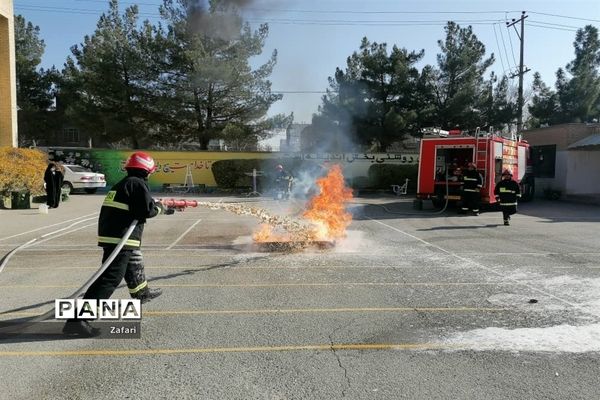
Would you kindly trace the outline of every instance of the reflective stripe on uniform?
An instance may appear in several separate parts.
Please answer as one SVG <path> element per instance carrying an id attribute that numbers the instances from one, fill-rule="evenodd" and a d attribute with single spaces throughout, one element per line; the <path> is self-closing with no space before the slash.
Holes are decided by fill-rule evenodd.
<path id="1" fill-rule="evenodd" d="M 129 207 L 127 204 L 113 201 L 105 200 L 102 205 L 104 206 L 116 208 L 127 211 L 129 211 Z"/>
<path id="2" fill-rule="evenodd" d="M 119 202 L 114 201 L 114 199 L 116 195 L 116 191 L 109 191 L 106 196 L 103 202 L 103 206 L 111 207 L 120 209 L 128 211 L 129 210 L 129 206 L 127 204 Z"/>
<path id="3" fill-rule="evenodd" d="M 479 190 L 475 189 L 464 189 L 464 191 L 473 192 L 479 192 Z"/>
<path id="4" fill-rule="evenodd" d="M 502 193 L 514 193 L 512 194 L 517 193 L 513 190 L 511 190 L 504 188 L 501 187 L 499 191 Z"/>
<path id="5" fill-rule="evenodd" d="M 118 244 L 121 240 L 121 238 L 99 236 L 98 238 L 98 242 L 101 243 L 114 244 Z M 142 243 L 138 240 L 127 240 L 124 245 L 139 247 Z"/>
<path id="6" fill-rule="evenodd" d="M 500 205 L 503 206 L 516 206 L 517 204 L 516 202 L 512 203 L 502 203 L 501 201 Z"/>
<path id="7" fill-rule="evenodd" d="M 464 177 L 463 180 L 468 181 L 476 181 L 479 179 L 475 178 Z"/>
<path id="8" fill-rule="evenodd" d="M 134 294 L 147 287 L 148 283 L 149 282 L 145 281 L 139 285 L 138 286 L 134 288 L 130 288 L 129 291 L 130 294 Z"/>

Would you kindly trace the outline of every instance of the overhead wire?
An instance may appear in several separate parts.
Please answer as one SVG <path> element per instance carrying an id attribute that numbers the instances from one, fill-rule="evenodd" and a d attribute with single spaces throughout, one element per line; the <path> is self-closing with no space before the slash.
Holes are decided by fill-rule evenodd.
<path id="1" fill-rule="evenodd" d="M 510 43 L 511 51 L 512 56 L 515 67 L 515 70 L 517 64 L 514 52 L 514 49 L 510 33 L 508 32 L 507 31 L 507 35 Z M 508 21 L 505 22 L 508 24 Z M 509 28 L 508 25 L 507 28 Z"/>
<path id="2" fill-rule="evenodd" d="M 499 30 L 504 51 L 508 67 L 510 71 L 511 71 L 516 68 L 516 64 L 515 63 L 514 68 L 510 63 L 510 59 L 507 51 L 503 33 L 502 34 L 502 30 L 499 26 L 500 29 Z"/>
<path id="3" fill-rule="evenodd" d="M 492 29 L 493 29 L 496 42 L 498 49 L 498 54 L 499 54 L 502 67 L 503 71 L 506 71 L 506 69 L 503 58 L 501 49 L 499 44 L 498 37 L 496 31 L 496 24 L 492 24 Z"/>
<path id="4" fill-rule="evenodd" d="M 562 28 L 556 27 L 542 25 L 539 25 L 531 23 L 528 23 L 527 26 L 529 27 L 533 27 L 549 29 L 561 31 L 576 32 L 579 30 L 577 29 Z"/>

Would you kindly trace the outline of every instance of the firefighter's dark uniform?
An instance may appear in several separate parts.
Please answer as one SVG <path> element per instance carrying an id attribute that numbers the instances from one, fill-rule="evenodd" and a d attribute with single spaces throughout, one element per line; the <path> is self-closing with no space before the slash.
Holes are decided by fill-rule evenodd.
<path id="1" fill-rule="evenodd" d="M 98 299 L 107 299 L 111 296 L 124 277 L 132 297 L 139 297 L 147 288 L 148 284 L 144 272 L 142 254 L 140 249 L 145 220 L 159 214 L 161 210 L 151 196 L 143 173 L 134 170 L 130 170 L 127 177 L 115 184 L 108 193 L 102 205 L 99 218 L 98 233 L 98 245 L 104 248 L 102 263 L 107 259 L 125 234 L 134 219 L 139 221 L 122 249 L 107 269 L 90 287 L 83 298 Z"/>
<path id="2" fill-rule="evenodd" d="M 291 182 L 293 178 L 291 174 L 284 170 L 276 171 L 275 177 L 276 191 L 275 195 L 275 199 L 278 199 L 277 192 L 280 192 L 284 199 L 288 199 L 290 196 L 291 186 Z"/>
<path id="3" fill-rule="evenodd" d="M 521 193 L 519 184 L 511 178 L 512 179 L 503 179 L 497 183 L 494 192 L 495 196 L 499 199 L 499 203 L 503 214 L 504 225 L 509 225 L 510 215 L 517 213 L 517 199 L 521 197 Z"/>
<path id="4" fill-rule="evenodd" d="M 480 200 L 480 194 L 483 182 L 481 175 L 476 169 L 468 169 L 463 172 L 462 180 L 463 184 L 462 195 L 462 203 L 461 210 L 464 213 L 471 209 L 475 214 L 479 214 Z"/>

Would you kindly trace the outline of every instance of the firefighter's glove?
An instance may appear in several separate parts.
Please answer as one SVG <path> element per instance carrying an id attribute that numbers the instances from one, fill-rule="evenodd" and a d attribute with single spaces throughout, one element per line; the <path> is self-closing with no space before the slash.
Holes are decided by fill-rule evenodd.
<path id="1" fill-rule="evenodd" d="M 165 214 L 167 210 L 165 206 L 159 201 L 155 201 L 155 206 L 158 210 L 160 215 L 161 214 Z"/>
<path id="2" fill-rule="evenodd" d="M 498 203 L 500 201 L 500 197 L 498 196 L 495 197 L 495 198 Z"/>
<path id="3" fill-rule="evenodd" d="M 171 215 L 175 213 L 175 209 L 173 208 L 167 208 L 164 212 L 165 215 Z"/>

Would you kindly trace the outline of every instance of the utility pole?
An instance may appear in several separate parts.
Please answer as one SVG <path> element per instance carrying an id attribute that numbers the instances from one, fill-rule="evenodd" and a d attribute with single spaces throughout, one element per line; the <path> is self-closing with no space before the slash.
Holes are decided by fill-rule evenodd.
<path id="1" fill-rule="evenodd" d="M 518 96 L 518 109 L 517 132 L 518 135 L 522 130 L 523 120 L 522 122 L 523 114 L 523 107 L 524 103 L 523 94 L 523 75 L 531 69 L 524 69 L 524 25 L 525 19 L 529 16 L 525 15 L 525 11 L 522 11 L 522 17 L 518 20 L 512 19 L 511 23 L 506 22 L 507 28 L 514 26 L 519 22 L 521 23 L 520 36 L 515 26 L 515 30 L 520 40 L 520 59 L 519 72 L 511 75 L 511 78 L 514 78 L 515 76 L 519 76 Z"/>

